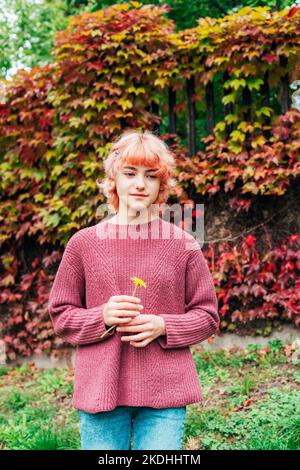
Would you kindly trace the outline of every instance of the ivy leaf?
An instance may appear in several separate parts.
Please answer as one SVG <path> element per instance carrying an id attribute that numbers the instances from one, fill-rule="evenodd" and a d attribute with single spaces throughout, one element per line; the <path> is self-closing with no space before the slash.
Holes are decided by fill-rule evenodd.
<path id="1" fill-rule="evenodd" d="M 251 77 L 247 79 L 247 85 L 250 91 L 251 90 L 259 90 L 261 86 L 264 82 L 261 78 Z"/>
<path id="2" fill-rule="evenodd" d="M 237 95 L 236 94 L 234 91 L 233 93 L 226 95 L 222 97 L 222 103 L 226 105 L 230 103 L 234 103 L 236 100 Z"/>
<path id="3" fill-rule="evenodd" d="M 229 124 L 233 123 L 238 121 L 239 117 L 237 114 L 229 114 L 225 116 L 225 121 Z"/>
<path id="4" fill-rule="evenodd" d="M 273 112 L 273 109 L 269 107 L 265 107 L 265 106 L 261 108 L 257 110 L 256 109 L 256 114 L 259 118 L 261 115 L 265 115 L 269 117 Z"/>
<path id="5" fill-rule="evenodd" d="M 229 149 L 236 154 L 240 153 L 241 151 L 242 153 L 243 147 L 241 145 L 236 142 L 232 141 L 230 141 L 228 145 Z"/>
<path id="6" fill-rule="evenodd" d="M 241 86 L 242 88 L 246 87 L 247 83 L 245 79 L 241 78 L 243 79 L 235 79 L 231 81 L 231 86 L 235 89 L 233 90 L 238 90 Z"/>
<path id="7" fill-rule="evenodd" d="M 49 216 L 47 221 L 46 224 L 49 227 L 56 227 L 58 226 L 60 222 L 60 218 L 58 214 L 56 213 Z"/>
<path id="8" fill-rule="evenodd" d="M 120 99 L 119 102 L 124 112 L 127 109 L 133 108 L 131 107 L 133 106 L 130 100 L 122 99 Z"/>
<path id="9" fill-rule="evenodd" d="M 233 140 L 243 142 L 245 139 L 245 134 L 237 130 L 235 130 L 231 132 L 230 135 L 231 136 Z"/>

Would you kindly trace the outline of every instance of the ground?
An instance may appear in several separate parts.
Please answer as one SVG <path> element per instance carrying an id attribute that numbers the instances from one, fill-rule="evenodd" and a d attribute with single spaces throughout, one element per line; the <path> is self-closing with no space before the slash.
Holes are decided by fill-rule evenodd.
<path id="1" fill-rule="evenodd" d="M 300 361 L 290 344 L 282 344 L 280 340 L 273 340 L 264 348 L 255 344 L 250 345 L 245 349 L 220 350 L 208 353 L 199 346 L 191 348 L 199 375 L 204 397 L 203 402 L 188 405 L 185 424 L 183 450 L 214 449 L 264 449 L 269 450 L 300 449 Z M 0 367 L 0 449 L 80 449 L 79 418 L 71 403 L 73 388 L 73 370 L 68 368 L 54 369 L 38 369 L 32 363 L 15 367 L 9 365 Z"/>

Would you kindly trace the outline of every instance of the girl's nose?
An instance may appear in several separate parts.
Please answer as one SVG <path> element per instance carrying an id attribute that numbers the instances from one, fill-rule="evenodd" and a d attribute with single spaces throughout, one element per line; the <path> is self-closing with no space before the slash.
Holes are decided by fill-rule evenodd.
<path id="1" fill-rule="evenodd" d="M 136 183 L 136 188 L 143 188 L 144 186 L 144 181 L 143 177 L 138 177 Z"/>

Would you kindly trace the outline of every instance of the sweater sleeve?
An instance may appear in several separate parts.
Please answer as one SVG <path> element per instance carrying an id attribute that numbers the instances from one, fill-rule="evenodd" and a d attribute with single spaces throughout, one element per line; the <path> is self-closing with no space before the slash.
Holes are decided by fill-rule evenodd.
<path id="1" fill-rule="evenodd" d="M 77 240 L 77 234 L 74 234 L 68 242 L 64 252 L 59 266 L 49 295 L 48 304 L 48 312 L 52 321 L 55 333 L 61 337 L 66 342 L 76 345 L 83 345 L 100 341 L 104 341 L 115 333 L 115 329 L 113 329 L 102 338 L 99 337 L 107 330 L 103 317 L 103 310 L 104 304 L 90 308 L 84 308 L 83 303 L 83 299 L 85 295 L 85 282 L 84 271 Z"/>
<path id="2" fill-rule="evenodd" d="M 219 327 L 220 322 L 220 318 L 218 314 L 218 302 L 212 276 L 200 246 L 198 249 L 193 251 L 187 263 L 185 282 L 185 314 L 171 314 L 163 313 L 159 315 L 164 318 L 165 324 L 166 334 L 158 337 L 157 340 L 161 347 L 165 349 L 185 347 L 202 342 L 214 334 Z"/>

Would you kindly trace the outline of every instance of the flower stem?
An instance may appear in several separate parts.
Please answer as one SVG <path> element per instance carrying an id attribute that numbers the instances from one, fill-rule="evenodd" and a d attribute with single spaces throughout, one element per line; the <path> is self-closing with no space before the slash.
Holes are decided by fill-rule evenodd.
<path id="1" fill-rule="evenodd" d="M 103 333 L 100 337 L 101 338 L 102 338 L 111 330 L 117 326 L 118 325 L 113 325 Z M 132 295 L 133 297 L 135 294 L 135 290 L 136 292 L 137 285 L 135 285 Z"/>

